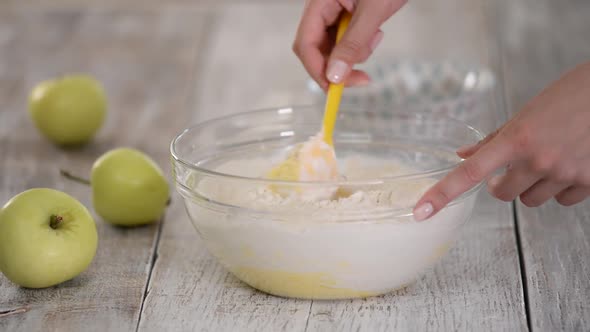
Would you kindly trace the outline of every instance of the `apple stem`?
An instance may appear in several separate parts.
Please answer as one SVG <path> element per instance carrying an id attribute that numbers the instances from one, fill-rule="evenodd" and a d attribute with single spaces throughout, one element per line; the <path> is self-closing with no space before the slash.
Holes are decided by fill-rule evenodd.
<path id="1" fill-rule="evenodd" d="M 82 184 L 89 185 L 92 183 L 87 179 L 74 175 L 69 172 L 64 170 L 60 170 L 60 174 L 68 179 Z"/>
<path id="2" fill-rule="evenodd" d="M 50 227 L 53 229 L 57 229 L 59 225 L 63 220 L 64 219 L 60 216 L 56 215 L 51 215 L 50 218 Z"/>

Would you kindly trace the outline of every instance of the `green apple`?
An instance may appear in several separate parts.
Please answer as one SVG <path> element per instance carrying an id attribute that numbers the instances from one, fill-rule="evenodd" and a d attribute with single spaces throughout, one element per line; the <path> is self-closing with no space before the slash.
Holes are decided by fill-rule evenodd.
<path id="1" fill-rule="evenodd" d="M 29 98 L 29 110 L 32 120 L 41 133 L 56 144 L 64 146 L 82 145 L 92 139 L 104 122 L 107 106 L 105 93 L 100 83 L 92 77 L 85 75 L 71 75 L 45 81 L 38 84 L 32 91 Z"/>
<path id="2" fill-rule="evenodd" d="M 159 219 L 166 207 L 169 196 L 169 187 L 167 181 L 158 165 L 150 158 L 140 151 L 129 148 L 118 148 L 107 152 L 97 159 L 93 165 L 91 173 L 91 183 L 93 195 L 93 205 L 96 213 L 109 223 L 122 226 L 133 226 L 152 223 Z"/>
<path id="3" fill-rule="evenodd" d="M 85 270 L 94 258 L 97 247 L 97 232 L 95 222 L 85 206 L 69 195 L 59 191 L 43 188 L 35 188 L 20 193 L 7 202 L 0 211 L 0 271 L 13 282 L 21 286 L 29 288 L 42 288 L 52 286 L 73 278 Z"/>

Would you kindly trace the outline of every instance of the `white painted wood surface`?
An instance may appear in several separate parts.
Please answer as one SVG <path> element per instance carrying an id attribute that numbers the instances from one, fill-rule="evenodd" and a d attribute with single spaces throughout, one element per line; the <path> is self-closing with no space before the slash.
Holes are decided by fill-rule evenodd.
<path id="1" fill-rule="evenodd" d="M 523 259 L 526 272 L 526 287 L 532 331 L 590 331 L 590 200 L 577 206 L 568 208 L 562 207 L 553 200 L 538 208 L 527 208 L 519 202 L 517 212 Z M 529 99 L 539 92 L 544 86 L 581 62 L 590 61 L 590 43 L 588 43 L 590 30 L 590 1 L 577 1 L 524 0 L 520 1 L 502 1 L 498 8 L 498 19 L 502 19 L 509 24 L 499 25 L 503 43 L 503 61 L 507 104 L 510 112 L 515 113 Z"/>
<path id="2" fill-rule="evenodd" d="M 457 247 L 421 282 L 403 291 L 374 299 L 336 302 L 287 300 L 269 296 L 250 289 L 223 270 L 206 252 L 202 241 L 193 235 L 188 222 L 165 223 L 149 293 L 146 299 L 140 329 L 154 331 L 163 329 L 228 331 L 237 329 L 257 331 L 300 330 L 318 331 L 461 330 L 527 330 L 516 243 L 510 206 L 493 200 L 484 193 L 471 223 L 466 226 Z M 198 75 L 193 121 L 198 121 L 226 114 L 279 105 L 304 104 L 313 101 L 306 89 L 307 75 L 291 52 L 290 48 L 301 5 L 278 4 L 262 6 L 244 5 L 228 7 L 212 12 L 211 33 L 203 47 L 204 54 L 197 69 Z M 409 6 L 385 27 L 386 38 L 377 56 L 381 59 L 391 56 L 432 58 L 438 55 L 452 59 L 458 58 L 471 59 L 493 66 L 487 38 L 488 26 L 481 26 L 484 8 L 467 1 L 453 1 L 451 7 L 417 2 Z M 445 24 L 445 17 L 462 9 L 465 19 Z M 445 48 L 445 40 L 452 46 Z M 178 218 L 186 219 L 183 213 Z"/>
<path id="3" fill-rule="evenodd" d="M 202 28 L 196 14 L 184 11 L 142 12 L 86 12 L 75 10 L 2 10 L 0 14 L 0 167 L 0 200 L 2 204 L 15 194 L 33 187 L 50 187 L 62 190 L 76 197 L 88 207 L 92 208 L 90 189 L 59 177 L 59 167 L 66 168 L 78 174 L 87 175 L 94 160 L 106 150 L 122 145 L 139 148 L 151 155 L 169 173 L 168 142 L 178 129 L 176 119 L 182 123 L 182 115 L 170 116 L 173 111 L 183 108 L 194 55 L 194 38 Z M 96 331 L 115 330 L 132 331 L 136 329 L 160 224 L 132 229 L 124 229 L 110 226 L 95 215 L 99 236 L 98 252 L 89 269 L 76 278 L 55 287 L 39 290 L 30 290 L 19 288 L 0 275 L 0 331 Z M 79 150 L 61 150 L 42 139 L 27 116 L 27 97 L 31 87 L 39 81 L 73 71 L 92 73 L 104 83 L 109 97 L 108 120 L 93 144 Z M 173 207 L 181 205 L 178 200 Z"/>
<path id="4" fill-rule="evenodd" d="M 290 49 L 302 4 L 298 1 L 197 1 L 173 0 L 166 2 L 129 0 L 93 2 L 58 0 L 50 2 L 8 0 L 0 4 L 0 154 L 0 202 L 31 186 L 49 186 L 69 192 L 90 207 L 90 193 L 86 188 L 59 178 L 56 168 L 66 165 L 74 172 L 85 173 L 98 154 L 120 144 L 135 146 L 148 152 L 169 172 L 168 145 L 173 135 L 190 123 L 250 109 L 312 102 L 312 96 L 306 89 L 307 75 Z M 116 229 L 98 220 L 100 249 L 90 269 L 74 280 L 54 288 L 36 291 L 19 289 L 0 275 L 0 331 L 79 330 L 319 331 L 388 331 L 392 330 L 461 331 L 527 331 L 526 303 L 534 331 L 583 331 L 589 329 L 589 226 L 588 204 L 567 210 L 550 204 L 539 209 L 518 209 L 528 299 L 524 294 L 512 206 L 494 200 L 483 191 L 472 220 L 466 225 L 456 246 L 422 281 L 404 290 L 373 299 L 346 301 L 315 301 L 289 300 L 265 295 L 245 286 L 216 263 L 191 225 L 177 194 L 162 224 L 130 230 Z M 372 62 L 392 58 L 444 58 L 476 61 L 495 69 L 501 85 L 489 102 L 491 113 L 480 121 L 486 131 L 495 128 L 548 81 L 575 62 L 590 58 L 587 40 L 589 3 L 571 0 L 560 2 L 528 0 L 491 2 L 463 0 L 439 2 L 414 0 L 384 27 L 385 37 Z M 114 109 L 95 143 L 79 151 L 60 151 L 39 137 L 26 117 L 26 93 L 37 80 L 72 70 L 90 71 L 105 83 Z"/>
<path id="5" fill-rule="evenodd" d="M 180 209 L 169 216 L 162 232 L 158 252 L 139 327 L 140 331 L 183 330 L 216 331 L 301 331 L 305 328 L 311 305 L 310 301 L 291 300 L 265 295 L 246 286 L 231 275 L 210 256 L 189 220 L 185 211 Z M 305 89 L 305 73 L 290 52 L 290 33 L 297 20 L 296 10 L 299 6 L 271 5 L 234 7 L 209 11 L 207 19 L 208 33 L 197 47 L 200 51 L 198 60 L 194 68 L 196 77 L 193 104 L 186 109 L 191 115 L 191 121 L 195 122 L 252 108 L 268 107 L 310 99 Z M 273 27 L 261 35 L 261 25 L 264 21 Z M 285 55 L 282 60 L 275 56 L 280 53 Z M 250 56 L 246 50 L 253 50 Z"/>
<path id="6" fill-rule="evenodd" d="M 519 228 L 527 280 L 527 291 L 529 302 L 529 315 L 533 331 L 590 331 L 590 310 L 589 306 L 590 282 L 590 201 L 571 208 L 566 208 L 552 201 L 538 208 L 528 208 L 521 204 L 518 205 Z"/>
<path id="7" fill-rule="evenodd" d="M 466 226 L 457 245 L 436 267 L 433 272 L 412 287 L 383 297 L 364 300 L 346 301 L 336 303 L 315 301 L 312 306 L 309 328 L 312 331 L 450 331 L 523 331 L 527 330 L 516 249 L 512 225 L 511 213 L 508 205 L 494 201 L 486 193 L 482 193 L 479 206 L 475 209 L 473 218 Z"/>

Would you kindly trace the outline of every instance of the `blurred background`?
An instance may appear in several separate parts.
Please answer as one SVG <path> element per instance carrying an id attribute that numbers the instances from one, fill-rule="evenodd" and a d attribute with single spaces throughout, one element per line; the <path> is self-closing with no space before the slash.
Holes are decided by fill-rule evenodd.
<path id="1" fill-rule="evenodd" d="M 49 2 L 4 0 L 0 5 L 0 81 L 2 93 L 10 95 L 16 84 L 21 88 L 30 88 L 37 81 L 70 72 L 85 72 L 93 74 L 106 85 L 113 107 L 124 110 L 131 117 L 145 107 L 164 108 L 170 114 L 190 112 L 192 121 L 199 121 L 214 116 L 252 109 L 318 101 L 307 82 L 308 76 L 290 49 L 304 1 L 196 1 L 182 0 L 160 1 L 121 0 L 93 1 L 57 0 Z M 477 1 L 461 0 L 439 1 L 413 0 L 384 25 L 385 37 L 374 55 L 364 66 L 386 66 L 391 63 L 412 60 L 438 62 L 450 61 L 469 66 L 461 75 L 467 75 L 469 70 L 488 69 L 497 77 L 508 67 L 511 72 L 527 70 L 544 71 L 538 66 L 533 67 L 538 51 L 549 51 L 559 61 L 559 38 L 551 39 L 554 45 L 535 38 L 548 32 L 533 29 L 547 20 L 582 18 L 584 12 L 566 10 L 571 1 L 555 4 L 548 1 Z M 542 80 L 529 81 L 523 96 L 517 93 L 518 103 L 529 97 L 560 72 L 553 68 L 537 74 Z M 500 101 L 489 110 L 499 123 L 505 119 L 507 112 Z M 580 59 L 561 59 L 564 68 Z M 493 93 L 497 101 L 502 90 L 501 81 Z M 563 31 L 570 41 L 581 36 Z M 114 117 L 109 117 L 109 124 L 113 126 Z"/>
<path id="2" fill-rule="evenodd" d="M 145 108 L 165 109 L 168 114 L 191 113 L 190 122 L 224 114 L 253 109 L 314 102 L 317 97 L 310 88 L 307 75 L 290 49 L 304 1 L 199 1 L 181 0 L 159 1 L 120 0 L 94 1 L 57 0 L 53 1 L 5 0 L 0 3 L 0 88 L 2 109 L 13 108 L 6 104 L 16 88 L 26 90 L 40 80 L 72 72 L 85 72 L 93 74 L 105 84 L 113 107 L 132 117 Z M 393 62 L 416 61 L 451 62 L 469 66 L 457 75 L 468 75 L 470 70 L 489 69 L 495 78 L 492 102 L 498 102 L 487 111 L 501 123 L 514 106 L 523 102 L 564 69 L 583 59 L 589 48 L 574 23 L 550 32 L 544 23 L 584 20 L 584 10 L 567 10 L 574 5 L 588 7 L 583 1 L 506 1 L 461 0 L 439 1 L 418 0 L 410 2 L 383 27 L 386 36 L 374 55 L 364 66 L 386 66 Z M 517 91 L 507 96 L 508 105 L 502 102 L 503 78 L 520 85 Z M 538 79 L 519 83 L 517 73 L 536 73 Z M 560 50 L 560 45 L 575 45 L 577 38 L 582 49 L 578 52 Z M 541 66 L 550 55 L 549 61 L 561 61 L 560 66 Z M 108 126 L 113 126 L 117 118 L 110 116 Z"/>
<path id="3" fill-rule="evenodd" d="M 138 125 L 150 120 L 140 116 L 147 107 L 173 116 L 188 113 L 191 123 L 215 116 L 254 109 L 322 101 L 309 84 L 307 74 L 290 49 L 304 1 L 132 1 L 86 1 L 58 0 L 49 2 L 39 1 L 3 1 L 0 13 L 0 78 L 3 104 L 7 101 L 17 87 L 25 91 L 41 80 L 73 72 L 86 72 L 95 76 L 106 86 L 112 110 L 136 118 L 133 122 Z M 435 85 L 445 79 L 460 80 L 472 70 L 484 68 L 498 70 L 497 28 L 494 24 L 494 10 L 480 1 L 456 0 L 442 2 L 412 1 L 384 25 L 385 37 L 375 54 L 364 66 L 385 68 L 385 78 L 396 74 L 386 71 L 390 64 L 411 61 L 429 64 L 450 61 L 467 67 L 446 74 L 462 76 L 433 78 Z M 116 126 L 118 116 L 108 116 L 106 128 Z M 391 82 L 379 82 L 379 89 L 392 87 Z M 417 80 L 430 80 L 432 73 L 426 73 L 426 77 L 417 76 Z M 402 82 L 405 88 L 413 83 L 406 80 Z"/>

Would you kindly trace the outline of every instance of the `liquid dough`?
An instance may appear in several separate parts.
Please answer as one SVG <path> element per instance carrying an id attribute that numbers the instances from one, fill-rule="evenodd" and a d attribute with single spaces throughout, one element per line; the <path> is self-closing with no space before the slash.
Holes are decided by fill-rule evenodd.
<path id="1" fill-rule="evenodd" d="M 365 297 L 382 294 L 411 283 L 448 251 L 457 233 L 457 228 L 466 220 L 475 200 L 475 194 L 448 207 L 427 221 L 415 222 L 411 215 L 411 209 L 422 193 L 435 183 L 435 179 L 425 178 L 394 182 L 378 186 L 358 186 L 347 188 L 337 188 L 337 194 L 332 199 L 314 199 L 313 195 L 283 195 L 265 184 L 251 181 L 232 181 L 227 183 L 215 178 L 208 178 L 192 184 L 202 198 L 188 205 L 188 211 L 195 226 L 211 253 L 238 278 L 255 288 L 274 295 L 311 299 L 331 299 Z M 352 156 L 341 160 L 340 170 L 349 181 L 416 173 L 397 162 L 360 156 Z M 252 158 L 227 162 L 216 168 L 217 172 L 254 177 L 264 174 L 269 168 L 269 160 Z"/>

